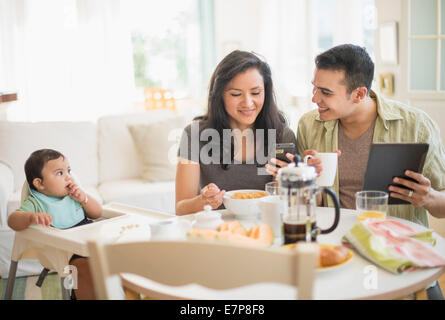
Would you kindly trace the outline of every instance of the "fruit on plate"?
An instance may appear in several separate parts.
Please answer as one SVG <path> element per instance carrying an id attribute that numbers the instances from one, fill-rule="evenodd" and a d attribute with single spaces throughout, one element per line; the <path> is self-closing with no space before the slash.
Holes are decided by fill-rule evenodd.
<path id="1" fill-rule="evenodd" d="M 247 233 L 239 222 L 235 220 L 226 222 L 219 226 L 218 230 L 204 229 L 192 229 L 187 234 L 189 237 L 210 240 L 217 240 L 228 241 L 240 244 L 256 246 L 270 246 L 273 242 L 273 233 L 271 227 L 267 224 L 261 224 L 251 227 Z"/>
<path id="2" fill-rule="evenodd" d="M 348 249 L 342 246 L 335 246 L 331 245 L 319 244 L 319 260 L 318 267 L 327 267 L 337 265 L 343 262 L 349 257 L 349 253 Z"/>
<path id="3" fill-rule="evenodd" d="M 238 234 L 234 234 L 226 232 L 221 232 L 219 236 L 218 235 L 218 239 L 223 240 L 225 240 L 234 243 L 246 245 L 257 246 L 261 246 L 262 244 L 258 240 L 245 236 Z"/>
<path id="4" fill-rule="evenodd" d="M 318 268 L 325 268 L 341 264 L 342 263 L 351 257 L 351 252 L 346 248 L 342 246 L 338 246 L 325 244 L 319 244 L 319 251 Z M 283 246 L 290 249 L 295 248 L 296 244 L 288 244 Z"/>
<path id="5" fill-rule="evenodd" d="M 233 221 L 229 221 L 225 222 L 218 227 L 217 230 L 221 232 L 227 231 L 233 234 L 239 234 L 244 236 L 248 235 L 247 234 L 246 230 L 242 226 L 239 221 L 235 220 Z"/>
<path id="6" fill-rule="evenodd" d="M 273 231 L 269 225 L 264 223 L 259 225 L 250 228 L 250 229 L 247 235 L 249 237 L 254 239 L 265 245 L 270 245 L 273 243 L 274 239 Z"/>

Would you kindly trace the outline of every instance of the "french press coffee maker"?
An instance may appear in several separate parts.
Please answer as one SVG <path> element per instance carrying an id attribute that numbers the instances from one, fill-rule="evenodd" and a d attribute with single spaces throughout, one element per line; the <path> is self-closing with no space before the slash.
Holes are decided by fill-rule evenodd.
<path id="1" fill-rule="evenodd" d="M 319 234 L 326 234 L 335 230 L 338 225 L 340 217 L 340 204 L 335 192 L 328 188 L 316 186 L 316 182 L 317 174 L 315 168 L 304 163 L 298 155 L 294 155 L 295 162 L 286 167 L 282 168 L 278 171 L 277 178 L 279 186 L 280 199 L 285 202 L 283 216 L 283 228 L 284 244 L 294 243 L 300 241 L 311 242 L 315 242 Z M 321 229 L 317 227 L 316 218 L 316 197 L 319 192 L 326 193 L 331 197 L 335 205 L 335 216 L 333 225 L 327 229 Z"/>

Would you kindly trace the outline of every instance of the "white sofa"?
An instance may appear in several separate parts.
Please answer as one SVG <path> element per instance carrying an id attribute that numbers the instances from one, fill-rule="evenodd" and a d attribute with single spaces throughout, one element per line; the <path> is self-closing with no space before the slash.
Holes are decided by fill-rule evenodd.
<path id="1" fill-rule="evenodd" d="M 7 277 L 7 273 L 13 240 L 13 232 L 7 225 L 7 216 L 19 207 L 20 203 L 21 188 L 25 180 L 24 164 L 28 156 L 34 151 L 41 148 L 52 148 L 58 150 L 68 157 L 72 170 L 86 191 L 101 202 L 105 204 L 111 202 L 120 202 L 135 206 L 168 212 L 174 215 L 174 180 L 155 182 L 147 182 L 140 178 L 141 164 L 138 152 L 128 129 L 127 124 L 154 123 L 176 117 L 172 110 L 154 110 L 154 111 L 102 117 L 96 122 L 0 122 L 0 277 Z M 32 274 L 40 270 L 40 266 L 34 266 L 28 267 L 26 263 L 21 268 L 19 263 L 18 276 Z"/>

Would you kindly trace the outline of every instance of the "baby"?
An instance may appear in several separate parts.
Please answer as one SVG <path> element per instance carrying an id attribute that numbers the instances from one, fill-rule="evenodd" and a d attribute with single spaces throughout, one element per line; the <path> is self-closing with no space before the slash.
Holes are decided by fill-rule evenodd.
<path id="1" fill-rule="evenodd" d="M 8 226 L 17 232 L 27 228 L 32 224 L 38 224 L 63 229 L 75 227 L 93 222 L 87 218 L 96 219 L 102 215 L 102 206 L 93 198 L 88 196 L 75 182 L 71 174 L 71 169 L 65 156 L 56 150 L 48 149 L 42 149 L 32 153 L 25 163 L 25 172 L 30 194 L 23 202 L 20 208 L 12 213 L 8 219 Z M 94 293 L 88 262 L 85 257 L 73 255 L 69 264 L 76 266 L 78 273 L 78 289 L 76 293 L 77 298 L 94 299 Z"/>
<path id="2" fill-rule="evenodd" d="M 69 164 L 65 156 L 57 151 L 49 149 L 42 149 L 32 153 L 25 163 L 25 172 L 27 181 L 29 185 L 29 196 L 25 199 L 20 208 L 9 216 L 8 224 L 12 229 L 17 231 L 22 230 L 33 224 L 39 224 L 47 226 L 51 225 L 57 228 L 64 229 L 92 222 L 86 218 L 96 219 L 100 217 L 102 213 L 102 207 L 97 201 L 90 197 L 74 182 Z"/>

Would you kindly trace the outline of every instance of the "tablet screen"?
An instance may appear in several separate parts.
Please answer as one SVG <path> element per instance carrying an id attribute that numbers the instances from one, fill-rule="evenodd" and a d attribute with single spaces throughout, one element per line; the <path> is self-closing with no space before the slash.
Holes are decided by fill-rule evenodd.
<path id="1" fill-rule="evenodd" d="M 372 143 L 370 151 L 364 181 L 363 190 L 375 190 L 389 192 L 389 186 L 393 185 L 405 188 L 404 186 L 393 183 L 393 177 L 400 177 L 405 179 L 412 180 L 403 173 L 407 170 L 422 173 L 423 168 L 429 145 L 428 143 Z M 410 203 L 400 199 L 389 197 L 388 204 L 408 204 Z"/>

